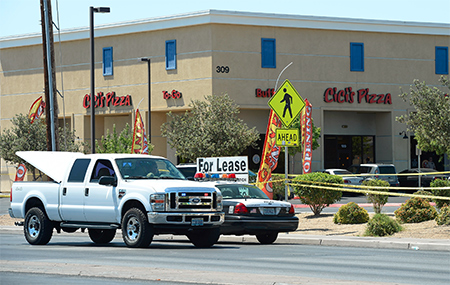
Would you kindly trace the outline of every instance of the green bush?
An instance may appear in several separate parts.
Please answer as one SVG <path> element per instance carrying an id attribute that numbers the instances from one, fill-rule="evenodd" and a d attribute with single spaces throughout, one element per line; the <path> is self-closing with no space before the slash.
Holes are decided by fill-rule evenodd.
<path id="1" fill-rule="evenodd" d="M 368 202 L 372 203 L 375 213 L 381 213 L 381 210 L 384 205 L 388 202 L 388 195 L 384 195 L 367 193 L 366 194 Z M 387 187 L 385 189 L 373 188 L 368 188 L 368 190 L 375 191 L 380 191 L 389 192 L 389 188 L 390 184 L 387 181 L 379 179 L 371 179 L 363 181 L 362 185 L 367 186 Z"/>
<path id="2" fill-rule="evenodd" d="M 400 232 L 402 229 L 401 225 L 398 224 L 398 222 L 385 214 L 375 214 L 369 221 L 367 224 L 365 232 L 366 237 L 367 236 L 376 236 L 380 237 L 383 236 L 391 235 L 397 232 Z"/>
<path id="3" fill-rule="evenodd" d="M 273 195 L 273 199 L 278 200 L 284 200 L 285 196 L 285 175 L 283 174 L 272 174 L 272 181 L 276 181 L 272 183 Z"/>
<path id="4" fill-rule="evenodd" d="M 450 189 L 441 189 L 444 187 L 450 187 L 450 180 L 437 179 L 437 180 L 432 181 L 430 184 L 431 187 L 436 188 L 431 190 L 434 196 L 446 197 L 450 197 Z M 435 203 L 437 208 L 440 209 L 446 205 L 450 205 L 450 200 L 434 199 L 433 199 Z"/>
<path id="5" fill-rule="evenodd" d="M 294 190 L 296 194 L 300 199 L 302 203 L 308 205 L 314 214 L 316 216 L 320 215 L 321 211 L 326 207 L 340 200 L 342 196 L 342 191 L 322 189 L 323 188 L 309 187 L 308 185 L 332 187 L 334 185 L 327 185 L 332 183 L 335 184 L 343 184 L 343 180 L 341 176 L 331 175 L 324 173 L 310 173 L 308 174 L 300 175 L 294 178 L 294 183 L 303 184 L 301 185 L 294 185 Z"/>
<path id="6" fill-rule="evenodd" d="M 415 197 L 410 199 L 409 199 L 404 203 L 396 210 L 394 212 L 396 219 L 404 223 L 418 223 L 434 219 L 436 217 L 437 213 L 436 209 L 432 206 L 426 200 L 422 198 Z"/>
<path id="7" fill-rule="evenodd" d="M 335 224 L 360 224 L 368 222 L 369 218 L 369 216 L 368 212 L 357 204 L 353 202 L 349 202 L 349 203 L 340 207 L 338 211 L 334 216 L 333 220 Z"/>
<path id="8" fill-rule="evenodd" d="M 415 195 L 421 195 L 432 196 L 434 195 L 430 192 L 425 190 L 420 189 L 422 190 L 419 190 L 413 193 Z M 431 202 L 431 198 L 421 198 L 423 199 L 427 201 L 427 202 Z"/>
<path id="9" fill-rule="evenodd" d="M 440 213 L 437 215 L 435 219 L 438 225 L 450 225 L 450 206 L 445 206 L 440 209 Z"/>

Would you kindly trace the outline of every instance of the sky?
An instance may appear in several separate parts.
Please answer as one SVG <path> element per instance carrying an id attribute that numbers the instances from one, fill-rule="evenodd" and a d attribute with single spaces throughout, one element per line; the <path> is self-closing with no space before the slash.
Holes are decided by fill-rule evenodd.
<path id="1" fill-rule="evenodd" d="M 109 14 L 95 14 L 95 25 L 109 24 L 127 21 L 187 13 L 212 9 L 221 10 L 314 16 L 403 21 L 442 23 L 450 24 L 450 0 L 270 0 L 223 0 L 219 1 L 207 0 L 102 0 L 51 0 L 53 20 L 58 25 L 58 13 L 61 31 L 69 29 L 89 26 L 89 7 L 110 7 L 111 11 Z M 0 0 L 0 37 L 37 33 L 41 33 L 40 20 L 40 0 Z"/>

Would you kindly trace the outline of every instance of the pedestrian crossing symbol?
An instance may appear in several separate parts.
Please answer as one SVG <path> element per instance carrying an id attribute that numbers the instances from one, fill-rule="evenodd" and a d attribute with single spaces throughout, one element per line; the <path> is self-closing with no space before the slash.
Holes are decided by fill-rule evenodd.
<path id="1" fill-rule="evenodd" d="M 304 107 L 305 103 L 303 99 L 296 90 L 287 78 L 277 91 L 272 97 L 268 103 L 271 108 L 277 115 L 281 121 L 284 127 L 288 128 L 292 124 L 293 120 L 297 117 Z"/>

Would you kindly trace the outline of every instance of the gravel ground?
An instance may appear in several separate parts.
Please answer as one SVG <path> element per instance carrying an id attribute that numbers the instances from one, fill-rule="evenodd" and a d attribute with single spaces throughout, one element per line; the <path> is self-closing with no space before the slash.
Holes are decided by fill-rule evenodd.
<path id="1" fill-rule="evenodd" d="M 363 236 L 365 230 L 366 224 L 346 225 L 333 224 L 333 214 L 322 214 L 317 217 L 309 213 L 303 213 L 296 215 L 300 218 L 298 230 L 292 233 L 297 234 L 334 236 Z M 424 222 L 411 224 L 402 224 L 404 230 L 389 237 L 402 238 L 415 238 L 438 239 L 450 239 L 450 226 L 438 226 L 434 220 Z M 0 215 L 0 226 L 14 226 L 14 221 L 22 221 L 22 219 L 14 219 L 6 215 Z"/>

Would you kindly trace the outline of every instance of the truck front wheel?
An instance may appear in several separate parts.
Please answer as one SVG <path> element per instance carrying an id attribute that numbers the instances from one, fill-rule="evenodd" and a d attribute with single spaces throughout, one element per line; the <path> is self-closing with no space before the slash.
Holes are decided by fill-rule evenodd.
<path id="1" fill-rule="evenodd" d="M 192 243 L 197 247 L 202 248 L 208 248 L 213 246 L 218 240 L 220 236 L 220 229 L 218 228 L 214 228 L 212 229 L 208 229 L 196 230 L 191 232 L 187 234 L 187 236 Z"/>
<path id="2" fill-rule="evenodd" d="M 141 209 L 137 208 L 132 208 L 127 211 L 123 217 L 122 222 L 122 233 L 123 239 L 125 243 L 128 247 L 137 248 L 141 248 L 148 247 L 152 241 L 153 237 L 153 230 L 152 226 L 148 223 L 148 219 Z"/>
<path id="3" fill-rule="evenodd" d="M 105 230 L 99 229 L 89 229 L 88 232 L 90 238 L 94 243 L 99 244 L 106 244 L 110 242 L 114 239 L 116 233 L 116 229 L 103 229 Z"/>
<path id="4" fill-rule="evenodd" d="M 32 208 L 26 213 L 24 227 L 24 233 L 25 237 L 29 244 L 36 245 L 44 245 L 48 243 L 52 237 L 53 227 L 52 223 L 41 209 L 37 207 Z"/>

